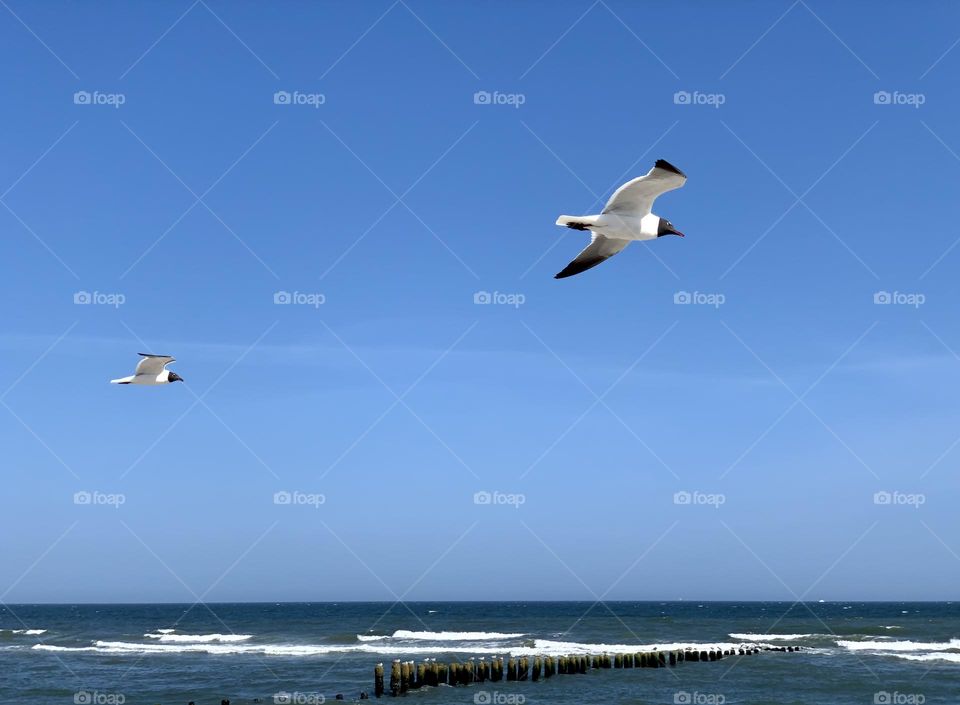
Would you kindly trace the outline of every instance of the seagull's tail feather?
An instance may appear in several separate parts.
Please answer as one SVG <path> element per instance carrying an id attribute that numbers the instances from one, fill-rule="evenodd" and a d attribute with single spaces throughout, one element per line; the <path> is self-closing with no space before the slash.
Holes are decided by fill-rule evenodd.
<path id="1" fill-rule="evenodd" d="M 130 384 L 132 380 L 132 377 L 127 377 L 111 380 L 110 381 L 111 384 Z"/>
<path id="2" fill-rule="evenodd" d="M 556 225 L 566 227 L 577 230 L 588 230 L 590 226 L 596 224 L 599 216 L 595 215 L 589 216 L 576 216 L 562 215 L 556 220 Z"/>

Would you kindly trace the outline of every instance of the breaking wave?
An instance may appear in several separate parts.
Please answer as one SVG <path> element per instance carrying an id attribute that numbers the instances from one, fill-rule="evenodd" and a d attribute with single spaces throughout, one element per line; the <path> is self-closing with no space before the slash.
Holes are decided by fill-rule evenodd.
<path id="1" fill-rule="evenodd" d="M 78 646 L 72 647 L 43 644 L 33 645 L 33 650 L 63 653 L 93 653 L 119 655 L 202 653 L 215 655 L 253 654 L 271 656 L 300 657 L 321 656 L 334 653 L 364 653 L 397 656 L 438 655 L 455 653 L 471 656 L 517 656 L 590 654 L 604 652 L 614 654 L 658 650 L 696 649 L 701 650 L 739 648 L 740 643 L 710 643 L 688 642 L 644 644 L 599 644 L 545 640 L 537 639 L 530 645 L 509 646 L 481 645 L 395 645 L 379 643 L 367 643 L 340 645 L 332 644 L 250 644 L 205 642 L 179 643 L 140 643 L 117 641 L 96 641 L 90 646 Z M 770 646 L 752 642 L 749 646 Z"/>
<path id="2" fill-rule="evenodd" d="M 0 633 L 4 633 L 16 635 L 29 635 L 31 636 L 43 634 L 48 631 L 45 629 L 28 629 L 0 629 Z"/>
<path id="3" fill-rule="evenodd" d="M 947 642 L 917 642 L 906 640 L 899 641 L 895 640 L 881 641 L 849 641 L 843 640 L 837 641 L 838 645 L 849 650 L 862 651 L 939 651 L 951 649 L 960 649 L 960 639 L 952 639 Z"/>
<path id="4" fill-rule="evenodd" d="M 163 642 L 186 643 L 196 643 L 219 642 L 223 643 L 245 641 L 251 639 L 253 635 L 243 634 L 219 634 L 219 633 L 195 635 L 185 634 L 176 634 L 170 633 L 174 630 L 156 630 L 161 633 L 150 633 L 144 634 L 144 637 L 154 639 Z"/>
<path id="5" fill-rule="evenodd" d="M 488 641 L 520 638 L 526 635 L 522 633 L 508 633 L 473 631 L 465 631 L 461 632 L 445 631 L 438 632 L 422 631 L 397 630 L 391 636 L 381 635 L 357 635 L 357 639 L 364 642 L 392 639 L 442 641 Z"/>
<path id="6" fill-rule="evenodd" d="M 934 653 L 916 654 L 893 654 L 899 658 L 914 661 L 928 662 L 931 661 L 943 661 L 955 663 L 960 663 L 960 653 L 952 652 L 932 652 Z"/>

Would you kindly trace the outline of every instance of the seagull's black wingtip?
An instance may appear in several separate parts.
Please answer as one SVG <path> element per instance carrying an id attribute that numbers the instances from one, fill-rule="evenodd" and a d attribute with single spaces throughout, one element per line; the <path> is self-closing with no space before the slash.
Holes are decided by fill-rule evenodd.
<path id="1" fill-rule="evenodd" d="M 655 163 L 655 168 L 663 169 L 670 172 L 675 173 L 685 178 L 686 178 L 686 174 L 665 160 L 659 158 Z"/>

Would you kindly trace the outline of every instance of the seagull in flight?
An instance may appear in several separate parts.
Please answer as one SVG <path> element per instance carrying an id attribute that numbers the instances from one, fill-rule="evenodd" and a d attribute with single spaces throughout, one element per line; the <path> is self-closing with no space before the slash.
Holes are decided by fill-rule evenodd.
<path id="1" fill-rule="evenodd" d="M 554 278 L 559 279 L 569 277 L 590 269 L 623 250 L 633 240 L 650 240 L 667 235 L 685 236 L 671 222 L 652 213 L 653 202 L 661 194 L 682 187 L 687 179 L 685 174 L 667 161 L 660 159 L 646 175 L 634 179 L 619 187 L 608 201 L 601 214 L 584 216 L 560 216 L 555 224 L 582 231 L 589 230 L 592 234 L 591 243 Z"/>
<path id="2" fill-rule="evenodd" d="M 178 381 L 183 382 L 182 378 L 174 372 L 166 370 L 166 366 L 176 360 L 172 356 L 138 353 L 142 358 L 136 368 L 134 375 L 110 381 L 114 384 L 157 385 L 172 383 Z"/>

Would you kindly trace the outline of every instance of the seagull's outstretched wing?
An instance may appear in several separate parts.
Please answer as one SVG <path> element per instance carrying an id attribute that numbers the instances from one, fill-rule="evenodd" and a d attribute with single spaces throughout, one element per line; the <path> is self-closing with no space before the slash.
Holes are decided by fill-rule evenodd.
<path id="1" fill-rule="evenodd" d="M 663 193 L 682 187 L 687 179 L 686 175 L 674 166 L 664 160 L 657 160 L 654 167 L 645 175 L 632 180 L 618 188 L 606 204 L 602 213 L 626 214 L 643 216 L 650 213 L 654 200 Z"/>
<path id="2" fill-rule="evenodd" d="M 569 277 L 587 270 L 601 263 L 624 249 L 631 241 L 623 239 L 610 238 L 594 233 L 590 245 L 580 252 L 577 257 L 555 276 L 556 279 Z"/>
<path id="3" fill-rule="evenodd" d="M 138 364 L 136 368 L 135 374 L 140 375 L 158 375 L 163 371 L 167 364 L 175 361 L 174 357 L 163 355 L 156 355 L 144 353 L 138 353 L 144 358 Z"/>

